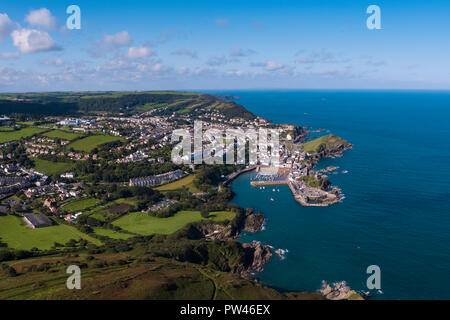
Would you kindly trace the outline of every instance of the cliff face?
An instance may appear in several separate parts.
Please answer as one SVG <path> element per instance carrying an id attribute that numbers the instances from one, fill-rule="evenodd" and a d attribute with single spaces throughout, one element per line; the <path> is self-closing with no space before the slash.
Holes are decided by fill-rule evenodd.
<path id="1" fill-rule="evenodd" d="M 241 245 L 244 249 L 245 256 L 244 257 L 244 263 L 237 272 L 244 278 L 249 278 L 256 272 L 260 272 L 263 270 L 263 266 L 269 261 L 272 256 L 271 248 L 258 242 L 255 241 L 251 243 L 245 243 Z"/>
<path id="2" fill-rule="evenodd" d="M 252 208 L 248 208 L 245 213 L 244 227 L 243 230 L 249 232 L 257 232 L 262 231 L 265 220 L 264 215 L 260 212 L 256 213 L 255 214 L 253 209 Z"/>
<path id="3" fill-rule="evenodd" d="M 261 212 L 255 213 L 253 208 L 248 208 L 240 217 L 240 221 L 238 221 L 238 229 L 234 228 L 230 225 L 207 223 L 192 224 L 187 231 L 188 238 L 194 240 L 201 239 L 203 238 L 212 241 L 228 241 L 236 239 L 239 235 L 241 230 L 249 232 L 258 232 L 262 230 L 265 219 Z M 233 268 L 232 272 L 240 274 L 243 278 L 249 278 L 256 272 L 262 271 L 264 264 L 268 262 L 272 255 L 271 247 L 255 241 L 254 242 L 242 244 L 243 254 L 241 262 Z"/>
<path id="4" fill-rule="evenodd" d="M 302 145 L 302 149 L 310 154 L 315 161 L 317 161 L 323 158 L 341 156 L 344 151 L 352 148 L 352 144 L 341 138 L 337 136 L 333 135 L 327 135 L 308 142 L 307 142 Z"/>

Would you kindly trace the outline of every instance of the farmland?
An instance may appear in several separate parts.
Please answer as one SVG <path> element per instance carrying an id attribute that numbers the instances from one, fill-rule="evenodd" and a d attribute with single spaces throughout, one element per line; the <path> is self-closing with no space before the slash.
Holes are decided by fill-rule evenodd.
<path id="1" fill-rule="evenodd" d="M 119 232 L 109 229 L 97 227 L 94 229 L 95 234 L 102 236 L 105 236 L 114 239 L 127 239 L 131 237 L 133 237 L 133 235 L 128 234 L 120 232 Z"/>
<path id="2" fill-rule="evenodd" d="M 340 145 L 348 145 L 348 142 L 337 136 L 333 135 L 326 135 L 305 143 L 298 147 L 309 153 L 315 153 L 320 151 L 321 150 L 328 150 L 333 149 L 339 146 Z"/>
<path id="3" fill-rule="evenodd" d="M 123 138 L 119 137 L 104 135 L 96 135 L 94 136 L 89 136 L 85 138 L 76 141 L 68 145 L 68 147 L 78 151 L 90 152 L 95 148 L 103 144 L 115 141 L 123 141 Z"/>
<path id="4" fill-rule="evenodd" d="M 193 183 L 195 176 L 196 175 L 189 175 L 189 176 L 171 183 L 166 184 L 156 188 L 156 190 L 161 191 L 170 191 L 177 190 L 183 187 L 187 187 L 191 193 L 197 193 L 201 192 Z"/>
<path id="5" fill-rule="evenodd" d="M 81 135 L 77 133 L 61 130 L 54 130 L 43 134 L 43 136 L 51 138 L 57 138 L 70 141 L 74 140 L 81 137 Z"/>
<path id="6" fill-rule="evenodd" d="M 101 245 L 100 241 L 85 234 L 79 231 L 74 227 L 62 224 L 38 229 L 31 229 L 27 227 L 25 223 L 21 218 L 14 216 L 0 216 L 0 234 L 3 242 L 8 244 L 8 247 L 17 249 L 28 250 L 34 247 L 44 250 L 51 248 L 55 242 L 63 244 L 72 239 L 76 239 L 77 240 L 81 238 L 91 242 L 97 245 Z"/>
<path id="7" fill-rule="evenodd" d="M 9 142 L 23 138 L 26 138 L 45 131 L 47 129 L 43 129 L 34 127 L 28 127 L 19 130 L 15 130 L 1 131 L 0 134 L 0 143 L 4 143 Z"/>
<path id="8" fill-rule="evenodd" d="M 100 201 L 98 199 L 92 198 L 86 198 L 88 199 L 83 199 L 74 201 L 64 206 L 64 210 L 68 212 L 75 212 L 82 211 L 89 208 L 96 206 Z"/>
<path id="9" fill-rule="evenodd" d="M 137 212 L 128 214 L 117 220 L 113 224 L 125 230 L 142 235 L 161 234 L 172 234 L 190 223 L 204 220 L 219 221 L 232 220 L 236 215 L 232 212 L 223 211 L 219 212 L 211 212 L 209 217 L 206 219 L 201 216 L 200 212 L 196 211 L 180 211 L 173 216 L 168 218 L 161 218 L 150 216 L 148 214 Z"/>
<path id="10" fill-rule="evenodd" d="M 75 164 L 70 162 L 56 162 L 40 159 L 34 159 L 35 167 L 35 169 L 46 174 L 47 175 L 51 176 L 52 175 L 59 175 L 66 172 L 71 171 L 75 166 Z"/>

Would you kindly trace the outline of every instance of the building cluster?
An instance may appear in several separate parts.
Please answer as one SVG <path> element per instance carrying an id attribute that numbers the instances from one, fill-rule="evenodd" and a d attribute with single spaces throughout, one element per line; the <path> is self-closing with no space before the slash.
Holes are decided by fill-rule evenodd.
<path id="1" fill-rule="evenodd" d="M 165 199 L 167 200 L 163 200 L 155 204 L 148 208 L 148 211 L 151 212 L 156 212 L 160 210 L 166 209 L 177 202 L 176 200 L 170 199 Z"/>
<path id="2" fill-rule="evenodd" d="M 96 124 L 96 120 L 92 119 L 66 119 L 59 122 L 57 123 L 63 126 L 75 127 L 79 127 L 83 128 L 86 126 L 90 127 L 88 126 L 94 125 Z"/>
<path id="3" fill-rule="evenodd" d="M 14 119 L 12 119 L 8 117 L 3 115 L 4 116 L 0 116 L 0 126 L 12 126 L 14 123 Z"/>
<path id="4" fill-rule="evenodd" d="M 171 181 L 180 179 L 186 175 L 187 174 L 183 171 L 177 168 L 177 170 L 157 175 L 135 178 L 130 179 L 129 185 L 133 187 L 150 187 L 163 184 Z"/>
<path id="5" fill-rule="evenodd" d="M 75 197 L 80 197 L 84 194 L 80 183 L 67 184 L 60 182 L 56 183 L 51 183 L 43 186 L 37 187 L 33 187 L 27 188 L 24 192 L 25 196 L 30 199 L 35 198 L 40 198 L 52 199 L 57 199 L 63 200 Z"/>
<path id="6" fill-rule="evenodd" d="M 0 194 L 5 194 L 14 193 L 28 187 L 29 186 L 34 183 L 37 186 L 46 185 L 48 177 L 44 174 L 40 172 L 33 169 L 27 169 L 23 167 L 16 165 L 6 164 L 8 165 L 0 165 L 1 174 L 0 175 Z"/>
<path id="7" fill-rule="evenodd" d="M 294 181 L 303 176 L 308 175 L 309 169 L 305 161 L 308 159 L 308 154 L 305 152 L 299 149 L 291 151 L 287 150 L 283 145 L 283 149 L 280 153 L 281 157 L 280 162 L 280 168 L 288 168 L 290 172 L 288 178 Z"/>

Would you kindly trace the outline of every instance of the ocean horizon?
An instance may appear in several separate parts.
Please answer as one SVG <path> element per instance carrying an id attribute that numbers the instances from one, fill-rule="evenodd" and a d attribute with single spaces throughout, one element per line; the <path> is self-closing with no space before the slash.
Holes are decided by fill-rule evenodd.
<path id="1" fill-rule="evenodd" d="M 249 182 L 253 173 L 241 175 L 231 185 L 236 195 L 233 202 L 243 207 L 252 207 L 263 212 L 266 218 L 265 230 L 257 233 L 243 233 L 240 242 L 258 241 L 274 247 L 289 250 L 283 261 L 276 254 L 257 277 L 263 284 L 292 291 L 314 291 L 320 288 L 322 279 L 329 282 L 346 280 L 353 290 L 367 291 L 366 281 L 369 276 L 366 272 L 367 266 L 376 265 L 381 269 L 381 293 L 374 292 L 374 299 L 448 299 L 450 282 L 447 272 L 450 265 L 450 205 L 448 201 L 450 194 L 450 151 L 449 145 L 450 127 L 447 123 L 450 113 L 450 91 L 376 90 L 261 90 L 245 91 L 215 91 L 214 93 L 237 96 L 235 101 L 254 113 L 277 123 L 291 123 L 315 129 L 324 128 L 322 132 L 313 135 L 335 134 L 355 145 L 340 158 L 322 160 L 317 167 L 338 166 L 337 174 L 329 174 L 330 183 L 341 188 L 345 196 L 343 202 L 327 207 L 303 207 L 295 201 L 287 186 L 279 186 L 262 189 L 250 187 Z"/>

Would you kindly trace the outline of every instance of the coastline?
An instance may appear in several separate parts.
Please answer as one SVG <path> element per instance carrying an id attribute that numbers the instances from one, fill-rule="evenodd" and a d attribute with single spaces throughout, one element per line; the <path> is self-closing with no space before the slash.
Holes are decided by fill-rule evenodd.
<path id="1" fill-rule="evenodd" d="M 289 145 L 301 150 L 295 152 L 296 156 L 301 160 L 310 159 L 308 165 L 299 166 L 295 166 L 293 160 L 291 168 L 276 168 L 258 165 L 249 166 L 233 173 L 228 176 L 222 186 L 229 186 L 234 193 L 232 183 L 237 177 L 255 170 L 258 174 L 262 171 L 268 171 L 270 177 L 270 173 L 275 174 L 278 179 L 266 180 L 258 180 L 250 181 L 249 186 L 253 188 L 261 188 L 284 185 L 288 186 L 295 201 L 302 206 L 309 207 L 325 207 L 342 201 L 344 197 L 339 188 L 335 187 L 331 188 L 331 183 L 328 182 L 326 174 L 338 168 L 331 167 L 323 170 L 314 171 L 315 166 L 324 158 L 330 158 L 341 157 L 344 151 L 350 149 L 354 146 L 338 137 L 343 142 L 333 148 L 322 147 L 315 153 L 302 152 L 302 144 L 306 139 L 307 135 L 315 131 L 307 131 L 299 127 L 303 134 L 297 136 L 293 138 L 294 145 Z M 253 265 L 245 272 L 240 275 L 246 278 L 259 282 L 257 274 L 263 271 L 265 264 L 269 262 L 274 255 L 278 255 L 280 260 L 284 260 L 288 249 L 275 249 L 272 245 L 268 244 L 262 245 L 260 241 L 254 240 L 250 243 L 238 240 L 244 248 L 248 248 L 253 250 L 253 256 L 257 263 Z M 322 295 L 325 299 L 332 300 L 344 300 L 348 299 L 365 300 L 362 296 L 348 286 L 344 280 L 327 286 L 326 290 L 319 290 L 319 284 L 316 293 Z M 327 181 L 319 186 L 308 186 L 306 182 L 301 179 L 305 177 L 314 177 L 317 179 Z M 242 226 L 235 238 L 241 237 L 241 231 L 246 231 L 254 233 L 259 232 L 265 229 L 265 216 L 259 230 L 247 230 Z M 299 167 L 301 171 L 300 177 L 298 171 Z M 245 219 L 250 218 L 247 214 Z M 267 286 L 274 287 L 268 284 L 265 284 Z M 270 201 L 275 201 L 271 197 Z M 322 132 L 322 129 L 316 132 Z"/>

